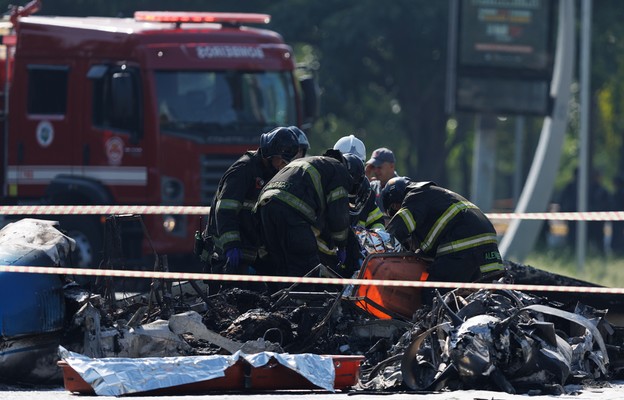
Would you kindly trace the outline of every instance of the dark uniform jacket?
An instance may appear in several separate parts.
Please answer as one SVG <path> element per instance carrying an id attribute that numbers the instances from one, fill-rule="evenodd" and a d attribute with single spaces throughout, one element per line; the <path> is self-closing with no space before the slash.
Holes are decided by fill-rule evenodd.
<path id="1" fill-rule="evenodd" d="M 348 191 L 352 184 L 352 179 L 344 165 L 333 158 L 322 156 L 313 156 L 295 160 L 290 163 L 276 174 L 264 188 L 260 195 L 259 204 L 274 200 L 279 201 L 294 209 L 313 227 L 319 232 L 328 231 L 335 245 L 340 247 L 345 245 L 349 226 L 348 199 Z"/>
<path id="2" fill-rule="evenodd" d="M 461 196 L 449 190 L 437 186 L 432 182 L 417 182 L 408 185 L 407 192 L 400 209 L 393 217 L 387 225 L 387 231 L 403 243 L 409 242 L 410 250 L 415 251 L 419 249 L 427 257 L 435 258 L 441 256 L 475 249 L 482 246 L 497 246 L 497 238 L 495 229 L 487 217 L 473 204 Z M 501 263 L 499 257 L 493 257 L 491 265 L 483 264 L 480 268 L 482 273 L 500 269 Z"/>
<path id="3" fill-rule="evenodd" d="M 274 170 L 269 166 L 264 166 L 261 156 L 258 151 L 248 151 L 227 170 L 221 179 L 210 212 L 208 231 L 214 237 L 215 249 L 222 254 L 230 248 L 238 247 L 243 253 L 243 258 L 249 261 L 253 261 L 261 244 L 260 228 L 255 216 L 252 212 L 261 190 L 274 174 Z"/>
<path id="4" fill-rule="evenodd" d="M 360 214 L 351 217 L 351 222 L 353 226 L 359 226 L 364 227 L 368 229 L 381 229 L 385 228 L 384 223 L 384 216 L 382 212 L 378 206 L 376 200 L 376 195 L 374 191 L 372 191 L 366 203 L 360 213 Z"/>

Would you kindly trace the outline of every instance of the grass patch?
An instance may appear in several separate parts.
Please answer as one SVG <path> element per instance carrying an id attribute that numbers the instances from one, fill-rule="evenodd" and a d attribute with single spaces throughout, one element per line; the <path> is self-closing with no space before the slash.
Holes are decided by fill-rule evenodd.
<path id="1" fill-rule="evenodd" d="M 601 254 L 596 251 L 588 250 L 586 255 L 584 264 L 579 268 L 576 255 L 574 249 L 566 248 L 558 248 L 549 250 L 537 251 L 532 252 L 522 263 L 542 270 L 561 275 L 574 278 L 608 287 L 624 287 L 624 257 L 617 257 L 611 254 Z"/>

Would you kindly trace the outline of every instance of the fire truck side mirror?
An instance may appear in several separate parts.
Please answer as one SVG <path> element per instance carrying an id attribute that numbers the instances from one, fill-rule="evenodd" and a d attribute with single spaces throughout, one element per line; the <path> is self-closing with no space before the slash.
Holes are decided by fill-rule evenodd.
<path id="1" fill-rule="evenodd" d="M 303 109 L 303 120 L 304 124 L 310 124 L 318 117 L 319 109 L 319 90 L 315 78 L 308 76 L 299 80 L 302 91 Z"/>

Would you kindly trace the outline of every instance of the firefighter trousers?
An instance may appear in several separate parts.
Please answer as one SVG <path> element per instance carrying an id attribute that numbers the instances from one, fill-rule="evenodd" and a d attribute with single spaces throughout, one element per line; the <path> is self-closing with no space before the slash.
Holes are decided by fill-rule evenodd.
<path id="1" fill-rule="evenodd" d="M 277 200 L 271 200 L 259 206 L 259 210 L 263 231 L 264 241 L 273 264 L 272 275 L 303 276 L 320 263 L 317 247 L 316 238 L 309 222 L 295 210 Z"/>
<path id="2" fill-rule="evenodd" d="M 473 282 L 477 281 L 481 278 L 483 273 L 491 272 L 495 270 L 504 270 L 502 259 L 496 244 L 486 244 L 469 249 L 439 256 L 436 257 L 428 269 L 429 274 L 428 281 L 456 282 Z M 423 303 L 430 304 L 435 295 L 435 288 L 428 288 L 423 290 Z M 444 290 L 439 290 L 441 294 L 447 292 L 448 288 Z"/>

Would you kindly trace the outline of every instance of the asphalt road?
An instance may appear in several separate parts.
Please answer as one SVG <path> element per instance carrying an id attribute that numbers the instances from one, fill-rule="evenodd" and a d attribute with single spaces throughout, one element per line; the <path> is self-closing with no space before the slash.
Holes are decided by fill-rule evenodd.
<path id="1" fill-rule="evenodd" d="M 540 396 L 510 395 L 505 393 L 488 391 L 460 391 L 432 394 L 397 393 L 393 394 L 384 393 L 380 395 L 374 394 L 360 394 L 313 392 L 308 391 L 252 394 L 246 393 L 237 394 L 207 393 L 203 395 L 149 396 L 136 396 L 128 397 L 134 400 L 158 399 L 169 400 L 185 400 L 210 399 L 243 400 L 249 397 L 265 400 L 298 400 L 302 398 L 317 399 L 348 400 L 370 400 L 381 397 L 396 400 L 490 400 L 542 400 L 546 399 L 569 400 L 624 400 L 624 381 L 610 382 L 611 387 L 587 389 L 583 390 L 578 394 L 555 396 Z M 66 391 L 62 388 L 41 389 L 35 390 L 30 389 L 0 386 L 0 400 L 77 400 L 96 397 L 76 395 Z M 103 396 L 97 399 L 118 399 L 117 397 Z"/>

